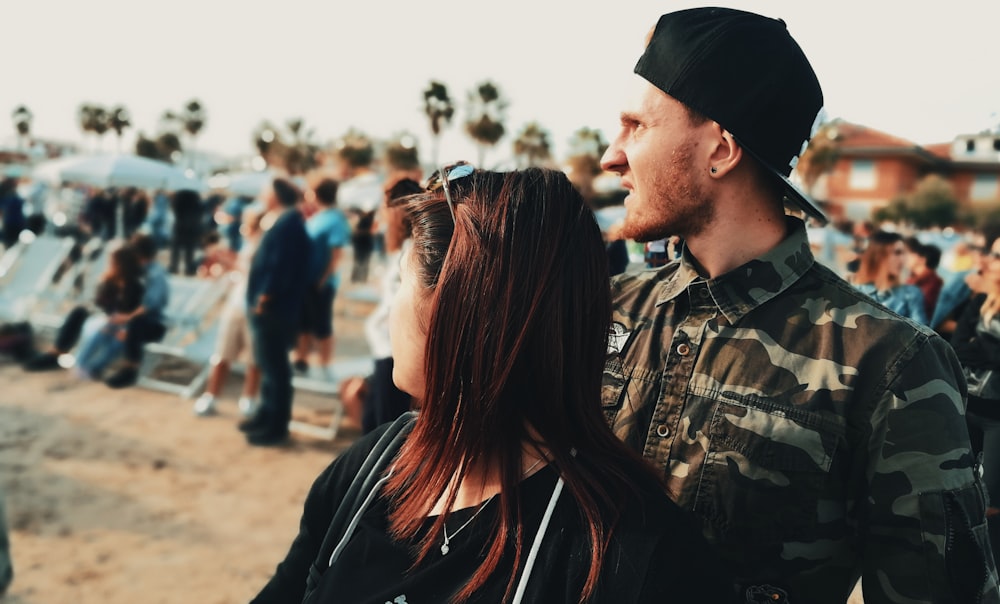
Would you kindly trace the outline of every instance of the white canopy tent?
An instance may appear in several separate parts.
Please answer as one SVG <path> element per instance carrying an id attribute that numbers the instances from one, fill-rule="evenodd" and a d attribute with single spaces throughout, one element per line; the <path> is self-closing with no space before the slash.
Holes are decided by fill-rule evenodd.
<path id="1" fill-rule="evenodd" d="M 65 182 L 79 183 L 99 187 L 132 187 L 152 189 L 164 189 L 169 191 L 186 190 L 205 192 L 208 188 L 205 182 L 188 174 L 184 170 L 167 163 L 133 155 L 80 155 L 48 161 L 38 164 L 31 173 L 34 179 L 56 183 Z"/>

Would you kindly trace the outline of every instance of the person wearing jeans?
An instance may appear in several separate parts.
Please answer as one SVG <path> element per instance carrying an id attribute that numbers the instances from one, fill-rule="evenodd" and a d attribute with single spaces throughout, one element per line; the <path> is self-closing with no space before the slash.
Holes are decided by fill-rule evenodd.
<path id="1" fill-rule="evenodd" d="M 169 300 L 169 287 L 166 270 L 156 260 L 157 248 L 152 236 L 142 234 L 134 236 L 130 243 L 145 268 L 145 290 L 140 307 L 130 312 L 117 312 L 109 318 L 112 324 L 125 326 L 123 365 L 104 381 L 110 388 L 122 388 L 130 386 L 136 382 L 145 344 L 158 341 L 164 337 L 166 330 L 163 314 Z"/>
<path id="2" fill-rule="evenodd" d="M 280 444 L 287 440 L 293 393 L 291 382 L 292 372 L 289 351 L 297 334 L 301 311 L 308 281 L 307 276 L 310 242 L 302 214 L 295 208 L 302 194 L 286 179 L 276 179 L 264 193 L 265 209 L 277 217 L 263 236 L 251 263 L 247 284 L 247 302 L 255 361 L 261 373 L 260 403 L 256 416 L 239 424 L 239 429 L 246 433 L 249 444 L 263 446 Z"/>

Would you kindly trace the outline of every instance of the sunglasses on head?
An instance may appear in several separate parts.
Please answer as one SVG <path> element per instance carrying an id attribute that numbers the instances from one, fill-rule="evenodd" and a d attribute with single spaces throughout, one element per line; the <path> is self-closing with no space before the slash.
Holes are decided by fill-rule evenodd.
<path id="1" fill-rule="evenodd" d="M 471 175 L 475 169 L 472 165 L 465 161 L 461 161 L 441 168 L 429 177 L 425 189 L 431 192 L 443 189 L 444 195 L 454 222 L 455 220 L 454 203 L 450 192 L 449 183 Z"/>

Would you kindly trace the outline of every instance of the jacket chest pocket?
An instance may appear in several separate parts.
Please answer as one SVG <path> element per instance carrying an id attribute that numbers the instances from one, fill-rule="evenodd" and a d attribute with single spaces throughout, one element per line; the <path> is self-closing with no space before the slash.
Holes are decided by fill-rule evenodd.
<path id="1" fill-rule="evenodd" d="M 839 418 L 755 398 L 737 401 L 718 401 L 710 428 L 710 444 L 695 507 L 713 525 L 723 540 L 771 543 L 815 537 L 815 530 L 820 514 L 820 501 L 837 486 L 831 484 L 831 468 L 835 452 L 845 433 L 843 421 Z"/>

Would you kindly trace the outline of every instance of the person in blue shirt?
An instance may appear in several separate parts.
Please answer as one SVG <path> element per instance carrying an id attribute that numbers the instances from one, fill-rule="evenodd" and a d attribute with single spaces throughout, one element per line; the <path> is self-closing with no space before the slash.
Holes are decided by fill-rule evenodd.
<path id="1" fill-rule="evenodd" d="M 292 371 L 289 353 L 297 335 L 302 307 L 307 287 L 310 251 L 310 241 L 302 214 L 296 207 L 301 197 L 299 190 L 288 180 L 277 178 L 264 193 L 265 210 L 278 216 L 264 234 L 252 261 L 247 282 L 247 301 L 255 363 L 261 371 L 260 402 L 256 415 L 240 424 L 239 429 L 246 433 L 248 443 L 257 446 L 278 445 L 287 440 L 293 398 Z"/>
<path id="2" fill-rule="evenodd" d="M 157 245 L 158 250 L 166 247 L 170 239 L 170 229 L 171 215 L 169 196 L 162 190 L 157 190 L 154 195 L 152 205 L 146 219 L 146 226 Z"/>
<path id="3" fill-rule="evenodd" d="M 333 306 L 339 284 L 338 266 L 345 246 L 350 242 L 351 229 L 344 213 L 336 207 L 338 185 L 335 180 L 327 178 L 322 181 L 308 194 L 314 198 L 320 210 L 306 221 L 306 230 L 310 238 L 311 250 L 307 281 L 309 285 L 306 291 L 299 329 L 298 344 L 293 365 L 296 371 L 304 373 L 308 371 L 307 356 L 315 343 L 320 365 L 329 378 L 329 365 L 332 359 L 334 346 L 333 329 Z"/>
<path id="4" fill-rule="evenodd" d="M 138 234 L 131 239 L 129 244 L 137 253 L 145 269 L 145 289 L 141 305 L 133 311 L 125 313 L 115 313 L 110 319 L 111 324 L 125 324 L 124 350 L 122 366 L 104 381 L 108 386 L 114 388 L 124 388 L 132 385 L 136 382 L 145 344 L 161 340 L 167 331 L 164 322 L 164 312 L 169 300 L 169 286 L 166 269 L 156 260 L 157 248 L 154 238 L 145 234 Z"/>
<path id="5" fill-rule="evenodd" d="M 216 213 L 215 221 L 222 227 L 222 232 L 225 237 L 229 247 L 234 252 L 239 252 L 242 246 L 242 236 L 241 231 L 243 210 L 255 200 L 251 197 L 245 196 L 235 196 L 226 201 L 223 205 L 220 211 Z"/>
<path id="6" fill-rule="evenodd" d="M 884 231 L 877 231 L 870 236 L 867 247 L 862 254 L 854 281 L 858 289 L 889 309 L 922 325 L 928 325 L 929 321 L 925 309 L 924 295 L 917 286 L 905 284 L 902 277 L 907 257 L 907 251 L 901 234 Z"/>

